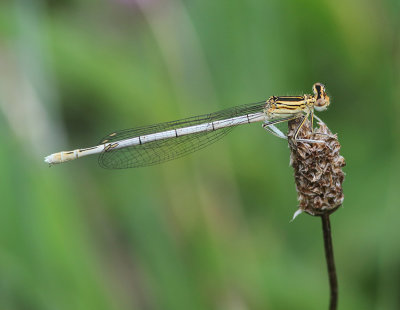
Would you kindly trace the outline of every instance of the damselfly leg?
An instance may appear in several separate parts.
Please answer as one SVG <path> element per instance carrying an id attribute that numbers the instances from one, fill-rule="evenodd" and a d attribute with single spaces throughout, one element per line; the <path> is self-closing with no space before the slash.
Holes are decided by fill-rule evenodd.
<path id="1" fill-rule="evenodd" d="M 293 120 L 300 118 L 301 118 L 301 121 L 297 128 L 295 132 L 294 139 L 294 140 L 298 142 L 317 143 L 325 143 L 325 142 L 321 140 L 305 139 L 299 138 L 297 137 L 300 130 L 303 126 L 308 117 L 311 115 L 311 117 L 315 116 L 313 112 L 312 113 L 308 112 L 310 113 L 304 114 L 300 113 L 296 115 L 280 119 L 274 120 L 265 121 L 262 127 L 267 130 L 267 131 L 280 138 L 288 140 L 287 134 L 286 136 L 279 128 L 278 129 L 275 125 Z M 313 123 L 313 120 L 311 120 L 311 123 Z"/>

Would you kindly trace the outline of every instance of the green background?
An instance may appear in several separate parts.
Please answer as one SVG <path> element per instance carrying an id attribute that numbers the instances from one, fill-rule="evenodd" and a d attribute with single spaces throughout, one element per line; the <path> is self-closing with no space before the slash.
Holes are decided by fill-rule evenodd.
<path id="1" fill-rule="evenodd" d="M 178 160 L 149 168 L 118 170 L 104 170 L 98 167 L 96 158 L 87 158 L 50 168 L 43 162 L 43 157 L 53 152 L 95 145 L 103 136 L 113 131 L 192 116 L 265 99 L 272 95 L 296 95 L 310 93 L 313 82 L 324 82 L 331 97 L 329 111 L 318 114 L 339 137 L 346 162 L 345 203 L 332 217 L 333 241 L 338 272 L 340 309 L 400 309 L 400 303 L 400 189 L 400 78 L 400 2 L 396 0 L 375 1 L 315 0 L 300 1 L 166 0 L 33 0 L 3 1 L 0 7 L 0 309 L 160 309 L 164 310 L 195 309 L 326 309 L 328 304 L 328 282 L 324 257 L 320 219 L 304 215 L 289 223 L 297 205 L 296 194 L 287 144 L 266 132 L 256 124 L 238 128 L 221 141 L 199 152 Z"/>

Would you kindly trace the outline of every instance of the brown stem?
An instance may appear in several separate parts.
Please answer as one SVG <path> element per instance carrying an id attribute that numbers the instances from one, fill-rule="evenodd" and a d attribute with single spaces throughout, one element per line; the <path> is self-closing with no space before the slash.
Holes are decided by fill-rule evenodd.
<path id="1" fill-rule="evenodd" d="M 330 214 L 326 213 L 321 215 L 324 240 L 325 255 L 326 257 L 328 272 L 330 287 L 330 303 L 329 310 L 337 310 L 338 294 L 338 287 L 336 271 L 334 260 L 333 248 L 331 235 L 331 231 L 329 215 Z"/>

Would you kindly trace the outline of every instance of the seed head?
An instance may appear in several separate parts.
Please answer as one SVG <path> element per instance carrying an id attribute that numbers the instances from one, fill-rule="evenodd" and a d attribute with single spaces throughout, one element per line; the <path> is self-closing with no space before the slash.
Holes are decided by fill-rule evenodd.
<path id="1" fill-rule="evenodd" d="M 330 214 L 342 205 L 344 199 L 342 185 L 345 175 L 342 169 L 345 165 L 345 159 L 339 153 L 341 147 L 336 134 L 334 136 L 327 126 L 322 122 L 317 123 L 320 126 L 311 131 L 311 122 L 307 119 L 298 134 L 297 139 L 317 140 L 322 142 L 310 142 L 294 141 L 295 132 L 301 122 L 300 118 L 289 122 L 289 128 L 288 135 L 289 147 L 291 151 L 290 164 L 294 169 L 294 174 L 299 204 L 299 210 L 295 215 L 303 211 L 313 215 L 321 215 L 326 213 Z"/>

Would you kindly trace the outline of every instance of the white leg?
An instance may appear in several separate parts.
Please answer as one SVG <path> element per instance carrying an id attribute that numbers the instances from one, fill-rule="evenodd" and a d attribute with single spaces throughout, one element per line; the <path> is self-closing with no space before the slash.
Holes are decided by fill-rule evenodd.
<path id="1" fill-rule="evenodd" d="M 285 139 L 287 140 L 287 136 L 279 129 L 274 125 L 272 124 L 270 125 L 266 124 L 262 124 L 263 128 L 267 130 L 267 131 L 280 138 Z"/>
<path id="2" fill-rule="evenodd" d="M 279 129 L 273 124 L 275 124 L 288 121 L 299 117 L 300 116 L 296 116 L 294 117 L 289 117 L 284 119 L 269 121 L 267 121 L 262 125 L 264 129 L 276 136 L 282 139 L 288 140 L 287 139 L 287 135 L 286 135 Z M 293 139 L 297 142 L 316 143 L 325 143 L 325 141 L 320 140 L 306 139 L 302 139 L 297 138 Z M 301 125 L 296 129 L 297 133 L 299 129 L 300 129 Z"/>
<path id="3" fill-rule="evenodd" d="M 298 138 L 294 141 L 299 142 L 314 143 L 325 143 L 325 141 L 321 140 L 306 139 Z"/>
<path id="4" fill-rule="evenodd" d="M 325 124 L 316 114 L 314 114 L 314 118 L 316 118 L 320 123 Z"/>
<path id="5" fill-rule="evenodd" d="M 320 123 L 326 126 L 327 126 L 325 122 L 324 124 L 324 120 L 323 122 L 322 119 L 321 119 L 316 115 L 314 114 L 314 119 L 315 117 L 318 121 Z M 332 135 L 324 133 L 314 133 L 320 135 L 327 136 L 331 137 Z"/>

